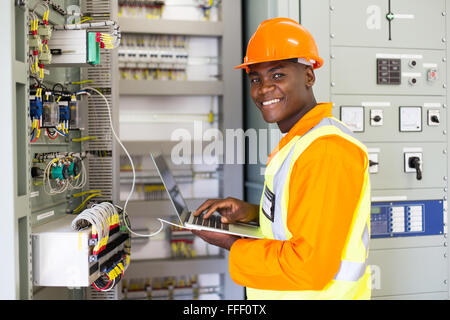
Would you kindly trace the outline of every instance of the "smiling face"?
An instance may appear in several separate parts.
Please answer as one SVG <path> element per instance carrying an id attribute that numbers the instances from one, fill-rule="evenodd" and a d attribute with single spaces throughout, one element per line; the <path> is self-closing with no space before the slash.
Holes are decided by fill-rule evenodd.
<path id="1" fill-rule="evenodd" d="M 250 90 L 250 94 L 257 107 L 261 110 L 264 120 L 269 123 L 276 122 L 283 133 L 288 131 L 299 119 L 316 105 L 316 102 L 312 90 L 315 78 L 312 68 L 299 63 L 284 60 L 259 63 L 249 66 Z"/>

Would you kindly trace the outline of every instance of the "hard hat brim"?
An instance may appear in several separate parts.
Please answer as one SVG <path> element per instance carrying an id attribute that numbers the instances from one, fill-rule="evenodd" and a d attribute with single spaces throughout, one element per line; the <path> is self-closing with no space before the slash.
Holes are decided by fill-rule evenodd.
<path id="1" fill-rule="evenodd" d="M 234 69 L 245 69 L 248 74 L 249 70 L 249 66 L 252 65 L 265 62 L 278 61 L 289 59 L 290 58 L 283 58 L 285 59 L 273 60 L 275 59 L 270 59 L 258 61 L 247 62 L 234 67 Z M 315 64 L 313 65 L 313 69 L 315 69 L 320 68 L 323 64 L 324 63 L 323 59 L 319 57 L 315 57 Z M 297 57 L 292 57 L 295 58 Z"/>

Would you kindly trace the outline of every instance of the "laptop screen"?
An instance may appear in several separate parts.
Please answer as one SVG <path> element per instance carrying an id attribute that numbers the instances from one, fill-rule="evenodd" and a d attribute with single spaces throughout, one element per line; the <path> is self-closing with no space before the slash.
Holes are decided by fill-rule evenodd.
<path id="1" fill-rule="evenodd" d="M 181 223 L 183 224 L 181 217 L 183 213 L 189 211 L 187 206 L 176 183 L 174 178 L 166 163 L 166 162 L 162 155 L 154 156 L 152 153 L 151 156 L 154 162 L 156 167 L 165 187 L 170 199 L 176 210 Z"/>

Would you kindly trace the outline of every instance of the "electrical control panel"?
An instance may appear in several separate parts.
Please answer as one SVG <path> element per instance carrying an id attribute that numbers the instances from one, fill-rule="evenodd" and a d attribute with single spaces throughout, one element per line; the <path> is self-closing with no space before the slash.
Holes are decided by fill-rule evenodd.
<path id="1" fill-rule="evenodd" d="M 105 0 L 98 7 L 98 1 L 90 0 L 71 1 L 65 0 L 28 0 L 11 2 L 13 7 L 7 12 L 15 15 L 11 18 L 12 50 L 15 54 L 10 64 L 19 66 L 15 73 L 13 112 L 14 152 L 14 183 L 20 186 L 14 200 L 16 204 L 9 214 L 13 214 L 15 238 L 19 241 L 12 247 L 17 251 L 16 258 L 8 259 L 13 264 L 17 263 L 15 276 L 10 277 L 18 283 L 13 287 L 18 289 L 16 298 L 31 299 L 38 297 L 53 299 L 69 292 L 73 296 L 86 297 L 89 289 L 103 293 L 105 289 L 119 292 L 117 287 L 129 262 L 129 232 L 121 227 L 125 218 L 123 212 L 107 215 L 91 208 L 98 206 L 113 208 L 118 204 L 118 188 L 114 184 L 116 153 L 112 132 L 112 124 L 117 117 L 116 97 L 117 89 L 112 77 L 116 64 L 112 52 L 120 45 L 120 33 L 113 1 Z M 70 224 L 87 210 L 91 210 L 91 216 L 83 226 L 75 230 Z M 108 286 L 101 286 L 109 276 Z"/>
<path id="2" fill-rule="evenodd" d="M 447 9 L 447 1 L 441 0 L 427 3 L 418 0 L 346 1 L 332 0 L 325 4 L 309 1 L 301 1 L 301 22 L 315 37 L 320 55 L 326 60 L 324 66 L 316 71 L 316 92 L 320 97 L 318 101 L 333 101 L 333 114 L 352 129 L 356 138 L 365 144 L 368 151 L 372 201 L 371 210 L 371 235 L 369 257 L 372 273 L 372 299 L 429 299 L 448 299 L 448 284 L 449 273 L 447 237 L 448 165 L 448 90 Z M 323 12 L 322 16 L 310 17 L 311 12 Z"/>
<path id="3" fill-rule="evenodd" d="M 443 200 L 428 200 L 426 201 L 418 201 L 406 202 L 402 201 L 396 202 L 378 202 L 373 204 L 371 210 L 371 234 L 372 238 L 396 237 L 424 236 L 437 235 L 442 235 L 444 231 Z"/>

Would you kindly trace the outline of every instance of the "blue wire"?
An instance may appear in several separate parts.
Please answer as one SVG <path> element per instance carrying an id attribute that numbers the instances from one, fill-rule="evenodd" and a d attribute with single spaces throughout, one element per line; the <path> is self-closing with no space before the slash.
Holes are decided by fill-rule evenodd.
<path id="1" fill-rule="evenodd" d="M 68 135 L 61 132 L 56 128 L 54 128 L 55 130 L 56 131 L 60 134 L 64 136 L 68 136 Z"/>
<path id="2" fill-rule="evenodd" d="M 30 142 L 33 141 L 34 137 L 35 137 L 35 133 L 36 129 L 33 129 L 31 136 Z"/>

